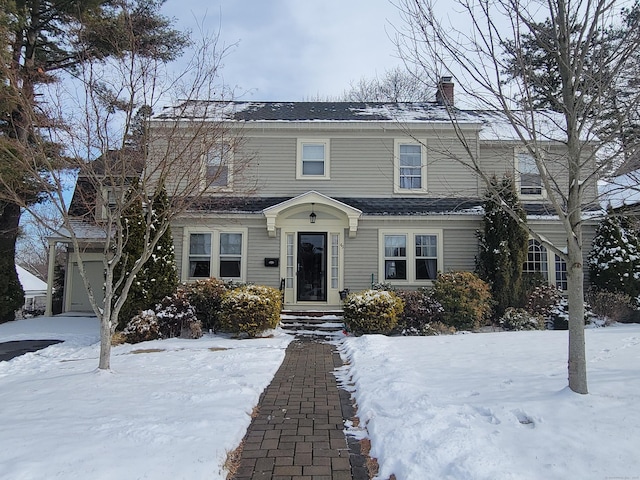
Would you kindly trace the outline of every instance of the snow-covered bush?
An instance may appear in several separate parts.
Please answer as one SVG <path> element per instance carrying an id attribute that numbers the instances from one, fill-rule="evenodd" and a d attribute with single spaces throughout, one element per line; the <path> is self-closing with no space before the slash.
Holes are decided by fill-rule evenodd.
<path id="1" fill-rule="evenodd" d="M 243 285 L 226 292 L 222 299 L 220 307 L 220 330 L 236 334 L 243 333 L 251 337 L 255 337 L 267 330 L 276 328 L 280 320 L 280 313 L 282 304 L 280 291 L 272 287 L 253 285 Z"/>
<path id="2" fill-rule="evenodd" d="M 400 297 L 394 293 L 384 290 L 377 290 L 372 289 L 361 292 L 349 294 L 344 302 L 343 307 L 344 320 L 347 330 L 356 334 L 366 334 L 370 333 L 385 334 L 389 334 L 396 326 L 400 315 L 404 307 L 404 303 Z"/>
<path id="3" fill-rule="evenodd" d="M 598 289 L 624 293 L 634 298 L 640 294 L 640 236 L 638 230 L 629 217 L 621 214 L 610 213 L 598 226 L 592 244 L 592 249 L 589 255 L 588 262 L 591 283 Z"/>
<path id="4" fill-rule="evenodd" d="M 132 318 L 127 324 L 122 333 L 128 343 L 136 343 L 153 340 L 161 338 L 160 327 L 155 312 L 152 310 L 145 310 Z"/>
<path id="5" fill-rule="evenodd" d="M 443 323 L 458 330 L 475 330 L 487 322 L 491 315 L 492 309 L 492 298 L 489 285 L 472 272 L 457 271 L 459 272 L 439 273 L 432 289 L 432 297 L 441 304 L 444 310 L 443 315 Z"/>
<path id="6" fill-rule="evenodd" d="M 588 301 L 594 313 L 599 316 L 605 318 L 609 322 L 619 322 L 623 323 L 630 322 L 637 322 L 640 318 L 640 314 L 637 309 L 636 301 L 626 294 L 618 292 L 612 292 L 595 288 L 592 288 L 587 294 Z"/>
<path id="7" fill-rule="evenodd" d="M 442 322 L 444 310 L 441 304 L 431 297 L 430 290 L 422 288 L 416 291 L 400 291 L 395 293 L 404 301 L 404 309 L 399 317 L 397 326 L 395 330 L 403 335 L 436 335 L 440 333 L 449 333 L 449 328 L 442 329 L 443 324 Z"/>
<path id="8" fill-rule="evenodd" d="M 183 289 L 179 289 L 176 293 L 163 299 L 161 303 L 156 306 L 155 312 L 160 327 L 160 331 L 162 338 L 182 337 L 183 338 L 200 338 L 202 335 L 202 325 L 195 313 L 195 308 L 190 304 L 187 293 Z"/>
<path id="9" fill-rule="evenodd" d="M 550 315 L 552 310 L 559 304 L 562 299 L 562 294 L 560 290 L 554 286 L 545 283 L 535 286 L 529 293 L 527 297 L 525 309 L 532 314 L 537 314 L 547 319 Z"/>
<path id="10" fill-rule="evenodd" d="M 529 312 L 523 309 L 515 308 L 507 308 L 504 314 L 499 320 L 500 326 L 509 331 L 532 330 L 541 330 L 545 329 L 545 320 L 541 315 Z"/>
<path id="11" fill-rule="evenodd" d="M 217 330 L 219 319 L 220 306 L 224 295 L 228 289 L 225 283 L 221 280 L 213 278 L 201 280 L 186 284 L 182 287 L 187 293 L 190 303 L 194 306 L 197 318 L 202 322 L 203 328 Z"/>
<path id="12" fill-rule="evenodd" d="M 382 290 L 387 291 L 394 292 L 397 290 L 395 286 L 390 283 L 386 282 L 373 282 L 371 288 L 373 290 Z"/>

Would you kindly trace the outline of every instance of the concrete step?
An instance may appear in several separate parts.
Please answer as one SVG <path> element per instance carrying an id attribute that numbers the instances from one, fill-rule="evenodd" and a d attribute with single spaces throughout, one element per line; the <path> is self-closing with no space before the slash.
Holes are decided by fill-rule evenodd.
<path id="1" fill-rule="evenodd" d="M 292 334 L 310 336 L 314 336 L 341 335 L 344 328 L 342 317 L 342 311 L 282 311 L 280 324 L 282 329 Z"/>

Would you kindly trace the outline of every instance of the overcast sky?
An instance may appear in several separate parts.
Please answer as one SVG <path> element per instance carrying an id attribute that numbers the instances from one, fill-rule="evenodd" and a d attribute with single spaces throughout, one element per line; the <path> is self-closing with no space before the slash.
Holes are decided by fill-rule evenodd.
<path id="1" fill-rule="evenodd" d="M 221 42 L 227 45 L 237 44 L 225 60 L 222 72 L 226 85 L 238 87 L 237 93 L 246 92 L 238 100 L 297 101 L 318 97 L 336 96 L 363 77 L 372 78 L 402 63 L 391 40 L 395 28 L 400 22 L 399 12 L 389 0 L 167 0 L 162 13 L 176 19 L 178 28 L 191 28 L 197 35 L 199 23 L 214 31 L 220 28 Z"/>

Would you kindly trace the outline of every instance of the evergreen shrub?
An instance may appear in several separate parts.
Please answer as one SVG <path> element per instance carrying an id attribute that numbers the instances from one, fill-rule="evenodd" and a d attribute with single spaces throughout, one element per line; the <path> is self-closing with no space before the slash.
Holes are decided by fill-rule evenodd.
<path id="1" fill-rule="evenodd" d="M 226 292 L 221 300 L 219 322 L 220 330 L 236 334 L 245 334 L 251 337 L 255 337 L 267 330 L 276 328 L 279 323 L 282 304 L 280 291 L 272 287 L 253 285 L 245 285 L 236 287 Z"/>
<path id="2" fill-rule="evenodd" d="M 500 319 L 499 322 L 502 327 L 506 330 L 512 331 L 529 330 L 544 330 L 546 325 L 545 320 L 541 315 L 535 313 L 531 313 L 523 309 L 515 308 L 508 308 Z"/>
<path id="3" fill-rule="evenodd" d="M 539 315 L 544 318 L 548 329 L 553 329 L 556 322 L 558 327 L 562 327 L 564 320 L 564 310 L 560 305 L 562 298 L 562 293 L 555 287 L 545 283 L 534 287 L 529 293 L 527 300 L 526 309 L 529 313 Z M 563 330 L 563 328 L 558 328 L 558 330 Z"/>
<path id="4" fill-rule="evenodd" d="M 219 328 L 219 317 L 222 298 L 228 289 L 225 283 L 221 280 L 213 278 L 201 280 L 186 284 L 182 288 L 187 292 L 190 303 L 194 306 L 198 318 L 202 323 L 203 328 L 215 331 Z"/>
<path id="5" fill-rule="evenodd" d="M 474 330 L 485 324 L 491 315 L 493 302 L 489 285 L 474 273 L 461 271 L 446 273 L 439 273 L 432 289 L 432 297 L 443 306 L 443 323 L 458 330 Z"/>
<path id="6" fill-rule="evenodd" d="M 362 334 L 389 334 L 397 325 L 398 319 L 404 308 L 404 303 L 400 297 L 393 292 L 382 290 L 377 290 L 372 289 L 361 292 L 348 294 L 343 304 L 343 318 L 348 331 L 352 332 L 357 335 Z"/>
<path id="7" fill-rule="evenodd" d="M 161 338 L 160 327 L 155 312 L 152 310 L 146 310 L 141 312 L 130 320 L 122 332 L 128 343 L 138 343 L 146 341 L 155 340 Z"/>
<path id="8" fill-rule="evenodd" d="M 609 215 L 598 225 L 592 244 L 592 249 L 589 255 L 588 262 L 591 284 L 601 290 L 624 293 L 635 299 L 640 293 L 640 232 L 630 217 L 609 211 Z"/>
<path id="9" fill-rule="evenodd" d="M 179 337 L 196 339 L 202 337 L 202 325 L 196 316 L 194 307 L 189 304 L 187 293 L 180 289 L 174 295 L 166 297 L 156 306 L 155 310 L 144 310 L 130 320 L 122 332 L 127 342 L 132 343 L 167 338 Z"/>
<path id="10" fill-rule="evenodd" d="M 395 330 L 403 335 L 436 335 L 440 333 L 449 333 L 450 328 L 446 328 L 442 329 L 443 323 L 442 324 L 444 310 L 441 304 L 437 301 L 433 299 L 428 289 L 422 288 L 415 291 L 400 291 L 396 293 L 404 301 L 404 308 L 399 317 L 397 326 Z"/>
<path id="11" fill-rule="evenodd" d="M 160 331 L 162 338 L 171 338 L 175 337 L 190 338 L 200 338 L 202 335 L 202 324 L 196 315 L 194 307 L 190 304 L 188 295 L 186 291 L 182 289 L 178 289 L 173 295 L 165 297 L 156 307 L 155 311 L 160 327 Z"/>

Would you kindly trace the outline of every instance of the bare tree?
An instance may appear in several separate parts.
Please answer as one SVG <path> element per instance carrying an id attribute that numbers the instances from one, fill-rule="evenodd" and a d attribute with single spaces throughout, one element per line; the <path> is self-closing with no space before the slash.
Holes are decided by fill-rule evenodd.
<path id="1" fill-rule="evenodd" d="M 349 89 L 343 93 L 342 98 L 345 101 L 364 102 L 422 102 L 430 100 L 433 95 L 433 87 L 424 83 L 423 79 L 420 75 L 402 67 L 397 67 L 385 71 L 382 76 L 371 79 L 363 78 L 356 82 L 352 82 Z"/>
<path id="2" fill-rule="evenodd" d="M 605 0 L 569 2 L 565 0 L 542 2 L 522 2 L 518 0 L 455 0 L 453 6 L 447 4 L 447 15 L 439 15 L 435 0 L 397 0 L 405 25 L 398 30 L 397 42 L 402 58 L 414 68 L 418 69 L 434 83 L 444 75 L 452 76 L 463 91 L 463 100 L 476 109 L 485 110 L 494 122 L 498 120 L 535 161 L 546 196 L 559 218 L 567 238 L 566 245 L 557 244 L 529 229 L 529 233 L 566 262 L 568 271 L 569 331 L 568 378 L 571 391 L 588 394 L 584 336 L 584 282 L 582 231 L 584 201 L 593 190 L 600 170 L 619 156 L 619 141 L 613 134 L 605 135 L 601 113 L 606 98 L 615 94 L 614 80 L 624 73 L 640 45 L 640 29 L 634 24 L 607 38 L 616 44 L 593 55 L 593 45 L 600 45 L 612 29 L 619 29 L 623 22 L 621 17 L 623 2 Z M 531 77 L 530 58 L 523 47 L 524 37 L 533 40 L 545 54 L 547 62 L 538 73 L 552 68 L 555 75 L 547 75 L 557 93 L 555 110 L 537 108 L 539 96 Z M 466 153 L 455 157 L 482 179 L 486 187 L 490 191 L 490 177 L 460 122 L 464 113 L 449 104 L 447 112 Z M 512 65 L 517 65 L 525 75 L 513 75 Z M 626 104 L 637 104 L 638 96 L 634 101 L 626 100 Z"/>
<path id="3" fill-rule="evenodd" d="M 151 256 L 158 242 L 172 220 L 201 202 L 203 195 L 218 195 L 231 176 L 241 174 L 244 162 L 236 155 L 229 164 L 229 153 L 235 150 L 241 140 L 238 133 L 232 133 L 224 124 L 228 93 L 220 83 L 220 64 L 228 49 L 218 46 L 218 36 L 203 38 L 177 76 L 172 75 L 163 56 L 142 55 L 140 48 L 151 48 L 139 43 L 132 27 L 128 34 L 112 40 L 119 43 L 129 42 L 126 54 L 105 60 L 90 58 L 80 64 L 74 83 L 53 85 L 48 93 L 48 118 L 57 119 L 55 124 L 40 125 L 35 116 L 31 120 L 45 130 L 44 138 L 66 145 L 66 158 L 53 161 L 46 153 L 45 142 L 35 142 L 13 157 L 16 166 L 29 174 L 62 222 L 56 228 L 57 236 L 65 239 L 77 264 L 93 310 L 100 320 L 101 330 L 99 369 L 110 369 L 111 338 L 118 323 L 118 316 L 136 275 Z M 124 214 L 134 202 L 143 202 L 145 216 L 144 247 L 131 270 L 117 275 L 117 264 L 122 260 L 129 229 Z M 104 285 L 91 284 L 83 256 L 89 252 L 99 253 L 103 261 Z M 0 179 L 4 199 L 18 204 L 40 222 L 46 223 L 47 219 L 21 198 L 20 191 Z M 171 204 L 155 218 L 151 205 L 164 188 Z M 76 172 L 78 177 L 74 198 L 69 205 L 66 193 L 68 171 Z M 153 118 L 149 114 L 168 102 L 176 105 Z M 127 3 L 121 3 L 123 19 L 127 18 Z"/>

